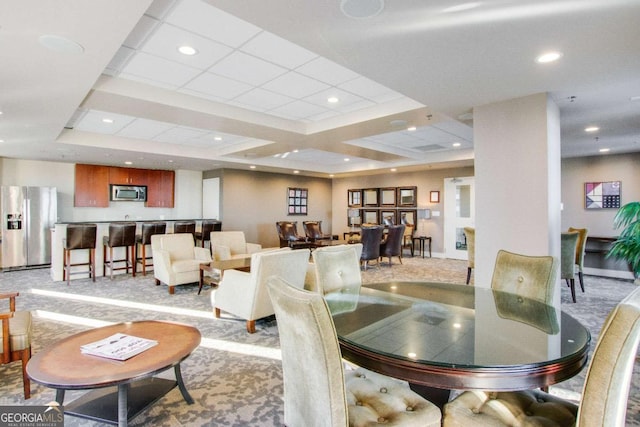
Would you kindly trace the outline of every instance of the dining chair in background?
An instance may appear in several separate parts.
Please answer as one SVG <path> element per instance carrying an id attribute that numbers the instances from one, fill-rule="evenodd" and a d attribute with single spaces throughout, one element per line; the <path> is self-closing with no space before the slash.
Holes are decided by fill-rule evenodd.
<path id="1" fill-rule="evenodd" d="M 578 276 L 581 289 L 583 293 L 585 292 L 583 275 L 585 251 L 588 232 L 588 228 L 577 228 L 569 227 L 568 232 L 578 232 L 579 236 L 578 241 L 576 248 L 575 262 L 578 272 Z"/>
<path id="2" fill-rule="evenodd" d="M 531 256 L 518 254 L 503 250 L 499 250 L 496 259 L 491 284 L 491 289 L 508 292 L 539 301 L 545 304 L 553 305 L 553 298 L 557 274 L 557 260 L 552 256 Z"/>
<path id="3" fill-rule="evenodd" d="M 466 239 L 468 260 L 467 275 L 466 284 L 470 284 L 471 275 L 472 271 L 475 267 L 475 228 L 469 227 L 464 227 L 464 231 Z"/>
<path id="4" fill-rule="evenodd" d="M 435 427 L 441 424 L 441 412 L 436 406 L 411 390 L 406 383 L 362 369 L 351 370 L 345 375 L 340 349 L 332 317 L 326 302 L 320 293 L 307 291 L 292 286 L 279 277 L 270 277 L 267 285 L 276 316 L 281 348 L 284 389 L 284 425 L 289 427 L 348 426 L 374 425 Z"/>
<path id="5" fill-rule="evenodd" d="M 402 264 L 402 245 L 405 228 L 404 223 L 399 225 L 392 225 L 388 227 L 388 232 L 380 247 L 380 258 L 387 257 L 389 261 L 389 265 L 392 266 L 392 257 L 398 257 L 400 263 Z"/>
<path id="6" fill-rule="evenodd" d="M 22 364 L 22 371 L 24 395 L 25 400 L 30 398 L 30 380 L 27 374 L 26 369 L 27 364 L 31 357 L 32 325 L 32 316 L 30 311 L 16 311 L 16 297 L 19 296 L 19 292 L 0 293 L 0 299 L 9 299 L 9 311 L 0 312 L 0 319 L 2 323 L 2 331 L 0 338 L 2 342 L 2 346 L 0 356 L 0 364 L 6 364 L 20 360 Z"/>
<path id="7" fill-rule="evenodd" d="M 576 252 L 579 236 L 578 232 L 563 232 L 561 235 L 561 266 L 560 270 L 561 278 L 565 280 L 570 289 L 573 302 L 576 303 L 575 282 L 575 262 Z"/>
<path id="8" fill-rule="evenodd" d="M 618 304 L 610 313 L 604 323 L 587 372 L 579 405 L 573 403 L 539 390 L 533 390 L 514 392 L 496 392 L 466 391 L 444 406 L 443 427 L 519 425 L 601 427 L 624 427 L 627 410 L 628 397 L 640 336 L 640 289 L 639 287 Z"/>
<path id="9" fill-rule="evenodd" d="M 360 233 L 360 242 L 363 246 L 360 260 L 364 265 L 365 271 L 368 267 L 369 261 L 375 260 L 378 264 L 380 256 L 380 248 L 384 227 L 375 225 L 377 226 L 362 226 Z"/>

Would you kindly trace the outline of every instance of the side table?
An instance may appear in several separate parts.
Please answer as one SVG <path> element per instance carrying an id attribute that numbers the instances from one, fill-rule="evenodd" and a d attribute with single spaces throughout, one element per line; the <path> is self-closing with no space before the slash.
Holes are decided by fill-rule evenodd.
<path id="1" fill-rule="evenodd" d="M 425 241 L 427 243 L 428 247 L 429 254 L 429 258 L 433 257 L 432 256 L 431 251 L 431 244 L 432 238 L 429 236 L 415 236 L 412 243 L 414 248 L 417 241 L 419 244 L 419 249 L 423 259 L 424 257 L 425 245 Z"/>

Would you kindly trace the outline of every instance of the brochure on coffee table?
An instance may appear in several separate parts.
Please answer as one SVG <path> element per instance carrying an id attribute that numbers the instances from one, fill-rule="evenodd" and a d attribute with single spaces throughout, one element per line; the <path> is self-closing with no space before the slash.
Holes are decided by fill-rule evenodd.
<path id="1" fill-rule="evenodd" d="M 157 341 L 125 334 L 121 333 L 117 333 L 107 338 L 84 345 L 80 347 L 82 353 L 117 360 L 126 360 L 158 344 Z"/>

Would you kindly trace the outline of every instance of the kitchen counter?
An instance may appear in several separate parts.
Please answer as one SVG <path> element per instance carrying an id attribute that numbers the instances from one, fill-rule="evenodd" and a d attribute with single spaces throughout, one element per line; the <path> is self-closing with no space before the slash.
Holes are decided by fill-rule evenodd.
<path id="1" fill-rule="evenodd" d="M 94 223 L 97 225 L 95 260 L 95 272 L 97 278 L 103 276 L 103 237 L 108 236 L 109 224 L 116 223 L 120 223 L 135 222 L 137 226 L 137 234 L 140 234 L 142 224 L 146 222 L 164 222 L 167 224 L 166 233 L 172 233 L 174 223 L 182 221 L 196 221 L 196 231 L 200 231 L 203 218 L 197 219 L 177 219 L 155 220 L 136 220 L 94 221 L 64 222 L 58 222 L 52 230 L 51 241 L 51 276 L 53 281 L 62 281 L 64 268 L 63 247 L 63 240 L 66 235 L 66 227 L 71 224 Z M 71 263 L 88 262 L 88 251 L 78 251 L 71 251 Z M 125 247 L 114 248 L 114 259 L 120 259 L 124 258 Z M 71 276 L 71 280 L 85 278 L 89 275 L 79 274 Z M 126 274 L 124 270 L 120 271 L 115 271 L 114 274 Z"/>

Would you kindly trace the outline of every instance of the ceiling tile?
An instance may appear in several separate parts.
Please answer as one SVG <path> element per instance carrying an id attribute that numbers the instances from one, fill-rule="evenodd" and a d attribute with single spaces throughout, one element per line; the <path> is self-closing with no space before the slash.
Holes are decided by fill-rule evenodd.
<path id="1" fill-rule="evenodd" d="M 295 72 L 289 72 L 263 85 L 263 88 L 295 98 L 302 98 L 326 89 L 330 86 L 323 83 Z"/>
<path id="2" fill-rule="evenodd" d="M 204 135 L 206 135 L 207 131 L 181 126 L 176 126 L 168 130 L 153 138 L 153 140 L 163 142 L 173 143 L 178 144 L 188 144 L 189 140 L 202 137 Z"/>
<path id="3" fill-rule="evenodd" d="M 307 76 L 311 77 L 331 85 L 337 85 L 359 77 L 358 74 L 323 57 L 317 57 L 317 58 L 297 68 L 296 71 Z"/>
<path id="4" fill-rule="evenodd" d="M 199 74 L 199 70 L 171 61 L 142 52 L 134 56 L 123 70 L 123 72 L 155 81 L 177 86 L 182 86 Z"/>
<path id="5" fill-rule="evenodd" d="M 194 79 L 185 86 L 185 89 L 188 89 L 205 94 L 225 99 L 231 99 L 241 94 L 251 90 L 251 86 L 241 82 L 217 75 L 209 73 L 204 73 Z"/>
<path id="6" fill-rule="evenodd" d="M 143 46 L 142 51 L 201 70 L 205 70 L 233 51 L 229 47 L 168 24 L 163 24 Z M 198 53 L 194 55 L 184 55 L 179 52 L 178 48 L 185 45 L 190 46 L 196 49 Z"/>
<path id="7" fill-rule="evenodd" d="M 112 135 L 118 132 L 132 121 L 134 117 L 114 113 L 92 110 L 86 113 L 78 122 L 75 126 L 75 129 L 82 131 L 94 132 L 104 134 L 108 134 Z M 112 120 L 112 123 L 105 123 L 102 119 L 108 119 Z"/>
<path id="8" fill-rule="evenodd" d="M 134 120 L 121 130 L 118 133 L 119 136 L 141 139 L 151 139 L 175 126 L 174 124 L 167 123 L 146 119 L 139 119 Z"/>
<path id="9" fill-rule="evenodd" d="M 304 98 L 304 101 L 326 108 L 338 110 L 352 104 L 364 101 L 364 99 L 356 95 L 342 90 L 338 88 L 333 87 Z M 338 103 L 329 103 L 328 98 L 333 96 L 338 98 Z"/>
<path id="10" fill-rule="evenodd" d="M 292 70 L 293 69 L 310 61 L 318 57 L 318 55 L 271 33 L 264 31 L 255 37 L 242 46 L 241 50 L 248 53 Z"/>
<path id="11" fill-rule="evenodd" d="M 238 103 L 250 106 L 254 109 L 261 111 L 273 109 L 294 101 L 292 98 L 279 94 L 258 88 L 256 88 L 235 98 L 234 101 Z"/>
<path id="12" fill-rule="evenodd" d="M 209 71 L 227 77 L 257 86 L 269 81 L 285 73 L 286 69 L 242 52 L 236 51 L 219 62 L 209 69 Z"/>
<path id="13" fill-rule="evenodd" d="M 258 27 L 211 6 L 205 2 L 200 0 L 183 0 L 167 17 L 166 21 L 182 28 L 188 30 L 232 47 L 238 47 L 257 34 L 262 30 Z"/>
<path id="14" fill-rule="evenodd" d="M 361 76 L 357 78 L 339 85 L 340 88 L 344 90 L 371 100 L 375 102 L 380 102 L 383 100 L 387 100 L 391 93 L 395 98 L 401 96 L 388 88 L 370 79 Z"/>
<path id="15" fill-rule="evenodd" d="M 269 113 L 284 117 L 291 118 L 295 118 L 300 119 L 319 114 L 327 110 L 327 109 L 319 107 L 315 105 L 302 101 L 296 101 L 269 111 Z"/>

